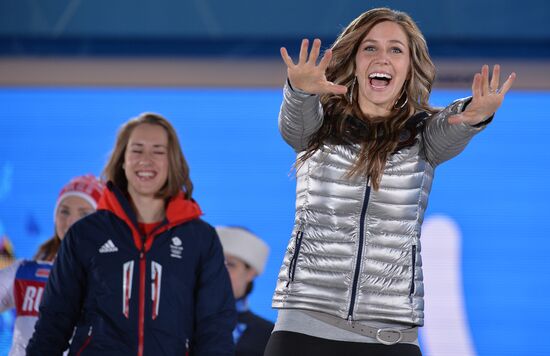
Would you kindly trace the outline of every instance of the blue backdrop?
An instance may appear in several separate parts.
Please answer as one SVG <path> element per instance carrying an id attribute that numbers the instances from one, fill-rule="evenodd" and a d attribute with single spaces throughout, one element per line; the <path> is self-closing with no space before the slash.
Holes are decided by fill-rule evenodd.
<path id="1" fill-rule="evenodd" d="M 265 273 L 258 279 L 251 300 L 252 309 L 273 321 L 277 315 L 270 307 L 270 298 L 293 223 L 295 182 L 290 172 L 295 153 L 280 139 L 277 127 L 277 117 L 282 90 L 246 89 L 62 89 L 2 88 L 0 92 L 0 235 L 7 234 L 12 240 L 18 257 L 31 257 L 40 243 L 53 233 L 53 207 L 60 187 L 73 176 L 89 172 L 99 174 L 113 144 L 118 127 L 129 118 L 145 111 L 153 111 L 165 115 L 177 128 L 184 152 L 190 164 L 196 199 L 205 211 L 204 219 L 213 224 L 244 225 L 269 242 L 271 253 Z M 462 256 L 457 266 L 462 276 L 464 311 L 475 349 L 479 355 L 549 355 L 550 348 L 543 333 L 550 317 L 550 264 L 550 230 L 548 206 L 550 195 L 550 154 L 545 142 L 550 128 L 550 92 L 512 92 L 507 97 L 493 124 L 476 138 L 462 155 L 438 168 L 427 216 L 444 215 L 456 222 L 462 234 Z M 468 91 L 438 90 L 432 94 L 432 104 L 443 106 L 458 97 L 469 95 Z M 2 340 L 10 337 L 2 331 Z"/>

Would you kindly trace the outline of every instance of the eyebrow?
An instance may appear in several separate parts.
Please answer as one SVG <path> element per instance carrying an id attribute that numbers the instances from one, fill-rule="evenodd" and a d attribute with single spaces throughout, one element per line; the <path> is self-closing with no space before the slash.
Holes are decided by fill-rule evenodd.
<path id="1" fill-rule="evenodd" d="M 361 42 L 361 44 L 363 44 L 369 42 L 375 43 L 379 43 L 380 41 L 373 39 L 366 39 Z M 403 46 L 407 46 L 404 43 L 399 40 L 389 40 L 388 42 L 392 43 L 396 43 L 401 45 Z"/>
<path id="2" fill-rule="evenodd" d="M 161 144 L 154 144 L 153 147 L 156 148 L 167 148 L 167 145 Z M 136 146 L 139 147 L 144 147 L 144 144 L 140 143 L 133 143 L 129 145 L 132 147 Z"/>

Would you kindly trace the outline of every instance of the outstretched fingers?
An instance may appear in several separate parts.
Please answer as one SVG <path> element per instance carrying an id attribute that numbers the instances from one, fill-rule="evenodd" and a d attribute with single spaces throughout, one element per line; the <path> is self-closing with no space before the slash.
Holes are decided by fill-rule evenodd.
<path id="1" fill-rule="evenodd" d="M 301 43 L 301 45 L 299 57 L 299 64 L 303 65 L 304 64 L 307 62 L 308 55 L 309 41 L 308 39 L 303 39 Z"/>
<path id="2" fill-rule="evenodd" d="M 336 94 L 344 94 L 348 91 L 345 86 L 332 83 L 327 80 L 325 73 L 332 58 L 332 52 L 329 48 L 321 57 L 321 41 L 315 38 L 312 43 L 311 49 L 309 49 L 309 39 L 303 39 L 301 43 L 299 58 L 296 64 L 289 55 L 287 49 L 282 46 L 280 50 L 281 56 L 287 67 L 288 78 L 293 88 L 301 90 L 310 94 L 325 94 L 329 93 Z"/>
<path id="3" fill-rule="evenodd" d="M 324 71 L 327 69 L 331 59 L 332 59 L 332 51 L 331 49 L 327 49 L 324 53 L 324 54 L 318 65 L 321 70 Z"/>
<path id="4" fill-rule="evenodd" d="M 512 72 L 507 79 L 503 85 L 499 92 L 499 94 L 504 95 L 507 93 L 512 86 L 516 78 L 516 73 L 514 72 Z"/>
<path id="5" fill-rule="evenodd" d="M 489 86 L 489 69 L 488 65 L 484 65 L 482 66 L 481 75 L 481 83 L 482 95 L 488 95 L 490 91 Z"/>
<path id="6" fill-rule="evenodd" d="M 318 39 L 314 39 L 311 51 L 309 56 L 308 63 L 315 66 L 320 53 L 321 41 Z"/>
<path id="7" fill-rule="evenodd" d="M 473 98 L 477 98 L 481 96 L 482 94 L 482 80 L 481 76 L 483 76 L 479 73 L 474 74 L 474 78 L 472 84 L 472 94 Z"/>
<path id="8" fill-rule="evenodd" d="M 287 50 L 285 47 L 281 47 L 280 49 L 280 53 L 283 60 L 288 68 L 294 67 L 295 65 L 292 59 L 289 55 Z"/>
<path id="9" fill-rule="evenodd" d="M 498 93 L 499 91 L 500 71 L 500 65 L 496 64 L 495 64 L 493 68 L 493 71 L 490 84 L 489 91 L 491 93 Z"/>
<path id="10" fill-rule="evenodd" d="M 516 77 L 516 73 L 512 72 L 504 83 L 501 88 L 499 88 L 500 80 L 500 65 L 496 64 L 495 63 L 491 80 L 490 90 L 490 94 L 497 94 L 502 97 L 507 93 L 512 86 L 514 82 Z"/>
<path id="11" fill-rule="evenodd" d="M 502 103 L 505 96 L 512 86 L 516 77 L 516 73 L 511 73 L 500 89 L 500 67 L 498 64 L 493 67 L 491 79 L 489 81 L 489 67 L 483 64 L 481 73 L 475 73 L 472 85 L 472 101 L 462 113 L 453 116 L 449 118 L 449 123 L 454 124 L 463 123 L 475 125 L 483 121 L 496 112 Z"/>

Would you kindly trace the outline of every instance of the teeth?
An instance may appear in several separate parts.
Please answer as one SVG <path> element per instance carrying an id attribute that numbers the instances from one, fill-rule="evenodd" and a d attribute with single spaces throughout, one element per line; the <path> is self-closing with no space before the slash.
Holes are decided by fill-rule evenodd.
<path id="1" fill-rule="evenodd" d="M 386 73 L 378 72 L 373 72 L 375 73 L 371 73 L 369 76 L 370 79 L 377 78 L 383 78 L 391 80 L 392 78 L 392 76 Z"/>
<path id="2" fill-rule="evenodd" d="M 136 174 L 140 177 L 153 177 L 154 175 L 154 173 L 152 172 L 139 172 Z"/>

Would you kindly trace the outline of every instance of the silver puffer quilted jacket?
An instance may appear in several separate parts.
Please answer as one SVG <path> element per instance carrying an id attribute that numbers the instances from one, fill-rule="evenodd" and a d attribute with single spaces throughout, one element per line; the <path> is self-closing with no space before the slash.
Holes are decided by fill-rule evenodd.
<path id="1" fill-rule="evenodd" d="M 279 275 L 272 305 L 276 308 L 293 308 L 325 312 L 338 317 L 351 320 L 376 320 L 423 326 L 423 282 L 420 239 L 421 226 L 427 205 L 435 167 L 460 153 L 475 134 L 482 129 L 463 124 L 449 126 L 447 119 L 451 114 L 460 112 L 467 100 L 462 98 L 440 112 L 420 121 L 413 144 L 396 151 L 387 161 L 379 191 L 371 189 L 365 177 L 346 178 L 346 174 L 355 161 L 359 146 L 326 144 L 304 163 L 297 173 L 297 190 L 295 224 Z M 283 137 L 299 154 L 305 150 L 309 139 L 322 124 L 323 114 L 318 96 L 305 94 L 294 91 L 286 85 L 284 91 L 284 98 L 279 117 L 279 127 Z"/>

